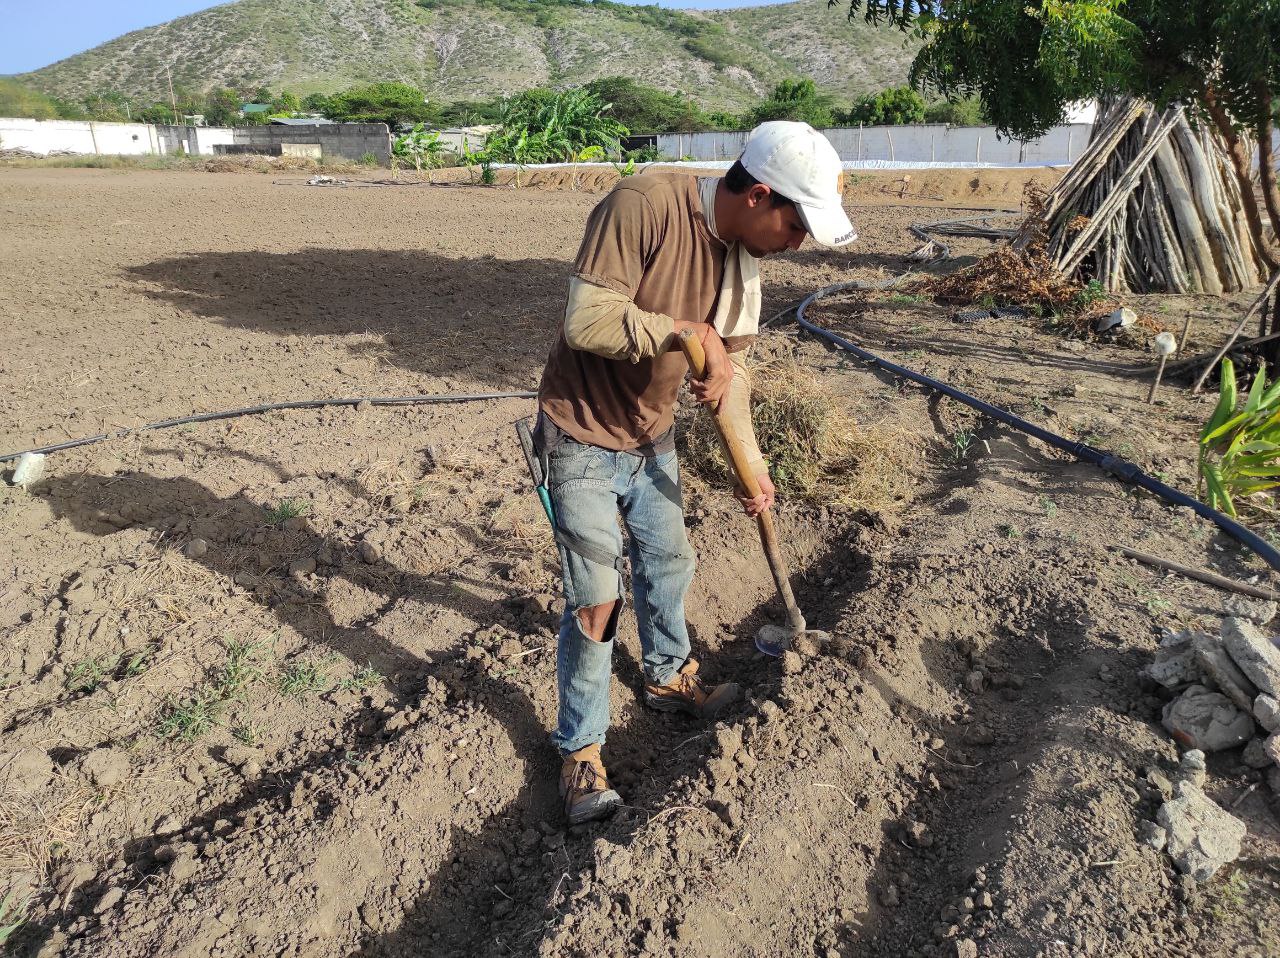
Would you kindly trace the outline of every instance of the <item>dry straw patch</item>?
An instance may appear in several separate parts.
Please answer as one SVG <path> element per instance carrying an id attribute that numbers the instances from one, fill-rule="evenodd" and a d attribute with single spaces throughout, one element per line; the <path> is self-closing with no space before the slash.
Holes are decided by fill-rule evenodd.
<path id="1" fill-rule="evenodd" d="M 84 822 L 93 804 L 93 795 L 83 787 L 59 781 L 56 785 L 37 796 L 6 791 L 0 792 L 0 876 L 28 870 L 38 876 L 44 875 L 53 856 L 61 850 L 76 856 L 83 852 L 79 837 Z"/>
<path id="2" fill-rule="evenodd" d="M 914 486 L 920 456 L 915 439 L 900 429 L 881 424 L 867 426 L 858 423 L 835 392 L 810 371 L 792 360 L 778 360 L 752 366 L 752 416 L 761 450 L 770 463 L 770 474 L 781 496 L 819 504 L 841 504 L 876 511 L 897 511 Z M 711 418 L 698 408 L 688 410 L 683 436 L 686 464 L 707 480 L 722 484 L 729 481 L 729 471 Z"/>

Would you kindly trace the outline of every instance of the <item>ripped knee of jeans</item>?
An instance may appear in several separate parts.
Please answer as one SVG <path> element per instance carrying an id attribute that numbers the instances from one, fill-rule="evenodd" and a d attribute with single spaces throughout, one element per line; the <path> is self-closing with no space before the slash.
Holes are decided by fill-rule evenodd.
<path id="1" fill-rule="evenodd" d="M 576 627 L 581 635 L 590 640 L 603 643 L 611 642 L 616 633 L 622 602 L 617 599 L 596 605 L 576 607 L 572 612 Z M 604 612 L 607 608 L 608 612 L 607 619 L 604 619 Z M 602 630 L 599 625 L 603 619 L 604 625 Z"/>

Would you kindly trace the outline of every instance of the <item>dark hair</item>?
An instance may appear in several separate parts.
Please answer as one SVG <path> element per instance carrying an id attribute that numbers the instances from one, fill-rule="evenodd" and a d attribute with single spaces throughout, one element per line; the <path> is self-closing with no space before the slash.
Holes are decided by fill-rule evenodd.
<path id="1" fill-rule="evenodd" d="M 736 194 L 746 193 L 751 187 L 761 182 L 746 170 L 740 161 L 736 161 L 723 178 L 730 192 Z M 794 205 L 794 201 L 771 189 L 771 202 L 774 207 L 780 207 L 788 205 Z"/>

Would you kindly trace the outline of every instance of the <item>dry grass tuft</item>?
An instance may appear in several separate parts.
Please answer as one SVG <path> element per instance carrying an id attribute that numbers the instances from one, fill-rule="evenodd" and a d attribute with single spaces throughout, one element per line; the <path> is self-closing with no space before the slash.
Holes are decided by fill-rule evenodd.
<path id="1" fill-rule="evenodd" d="M 915 483 L 914 467 L 920 460 L 914 440 L 906 432 L 882 426 L 861 426 L 846 409 L 839 396 L 815 375 L 794 361 L 773 361 L 752 367 L 752 415 L 761 449 L 770 463 L 771 474 L 780 495 L 817 503 L 839 503 L 875 511 L 896 511 Z M 689 409 L 682 434 L 686 465 L 710 481 L 727 484 L 730 475 L 711 418 L 698 408 Z"/>
<path id="2" fill-rule="evenodd" d="M 58 781 L 52 788 L 38 796 L 20 795 L 6 791 L 0 795 L 0 874 L 29 870 L 39 876 L 45 873 L 54 854 L 61 851 L 77 854 L 81 853 L 79 834 L 93 802 L 91 793 L 83 787 Z"/>

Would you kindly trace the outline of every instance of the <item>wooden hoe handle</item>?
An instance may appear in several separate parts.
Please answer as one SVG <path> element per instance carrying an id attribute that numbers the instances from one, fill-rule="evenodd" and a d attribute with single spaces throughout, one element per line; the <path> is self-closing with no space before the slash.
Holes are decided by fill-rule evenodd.
<path id="1" fill-rule="evenodd" d="M 796 633 L 805 631 L 806 623 L 794 597 L 789 580 L 789 573 L 777 537 L 771 511 L 766 509 L 756 517 L 763 548 L 777 589 L 786 609 L 789 625 Z M 725 453 L 738 484 L 749 499 L 761 495 L 760 485 L 748 462 L 741 442 L 731 424 L 721 413 L 708 407 Z M 686 329 L 679 334 L 679 342 L 695 378 L 701 380 L 706 374 L 705 353 L 701 342 L 694 330 Z"/>

